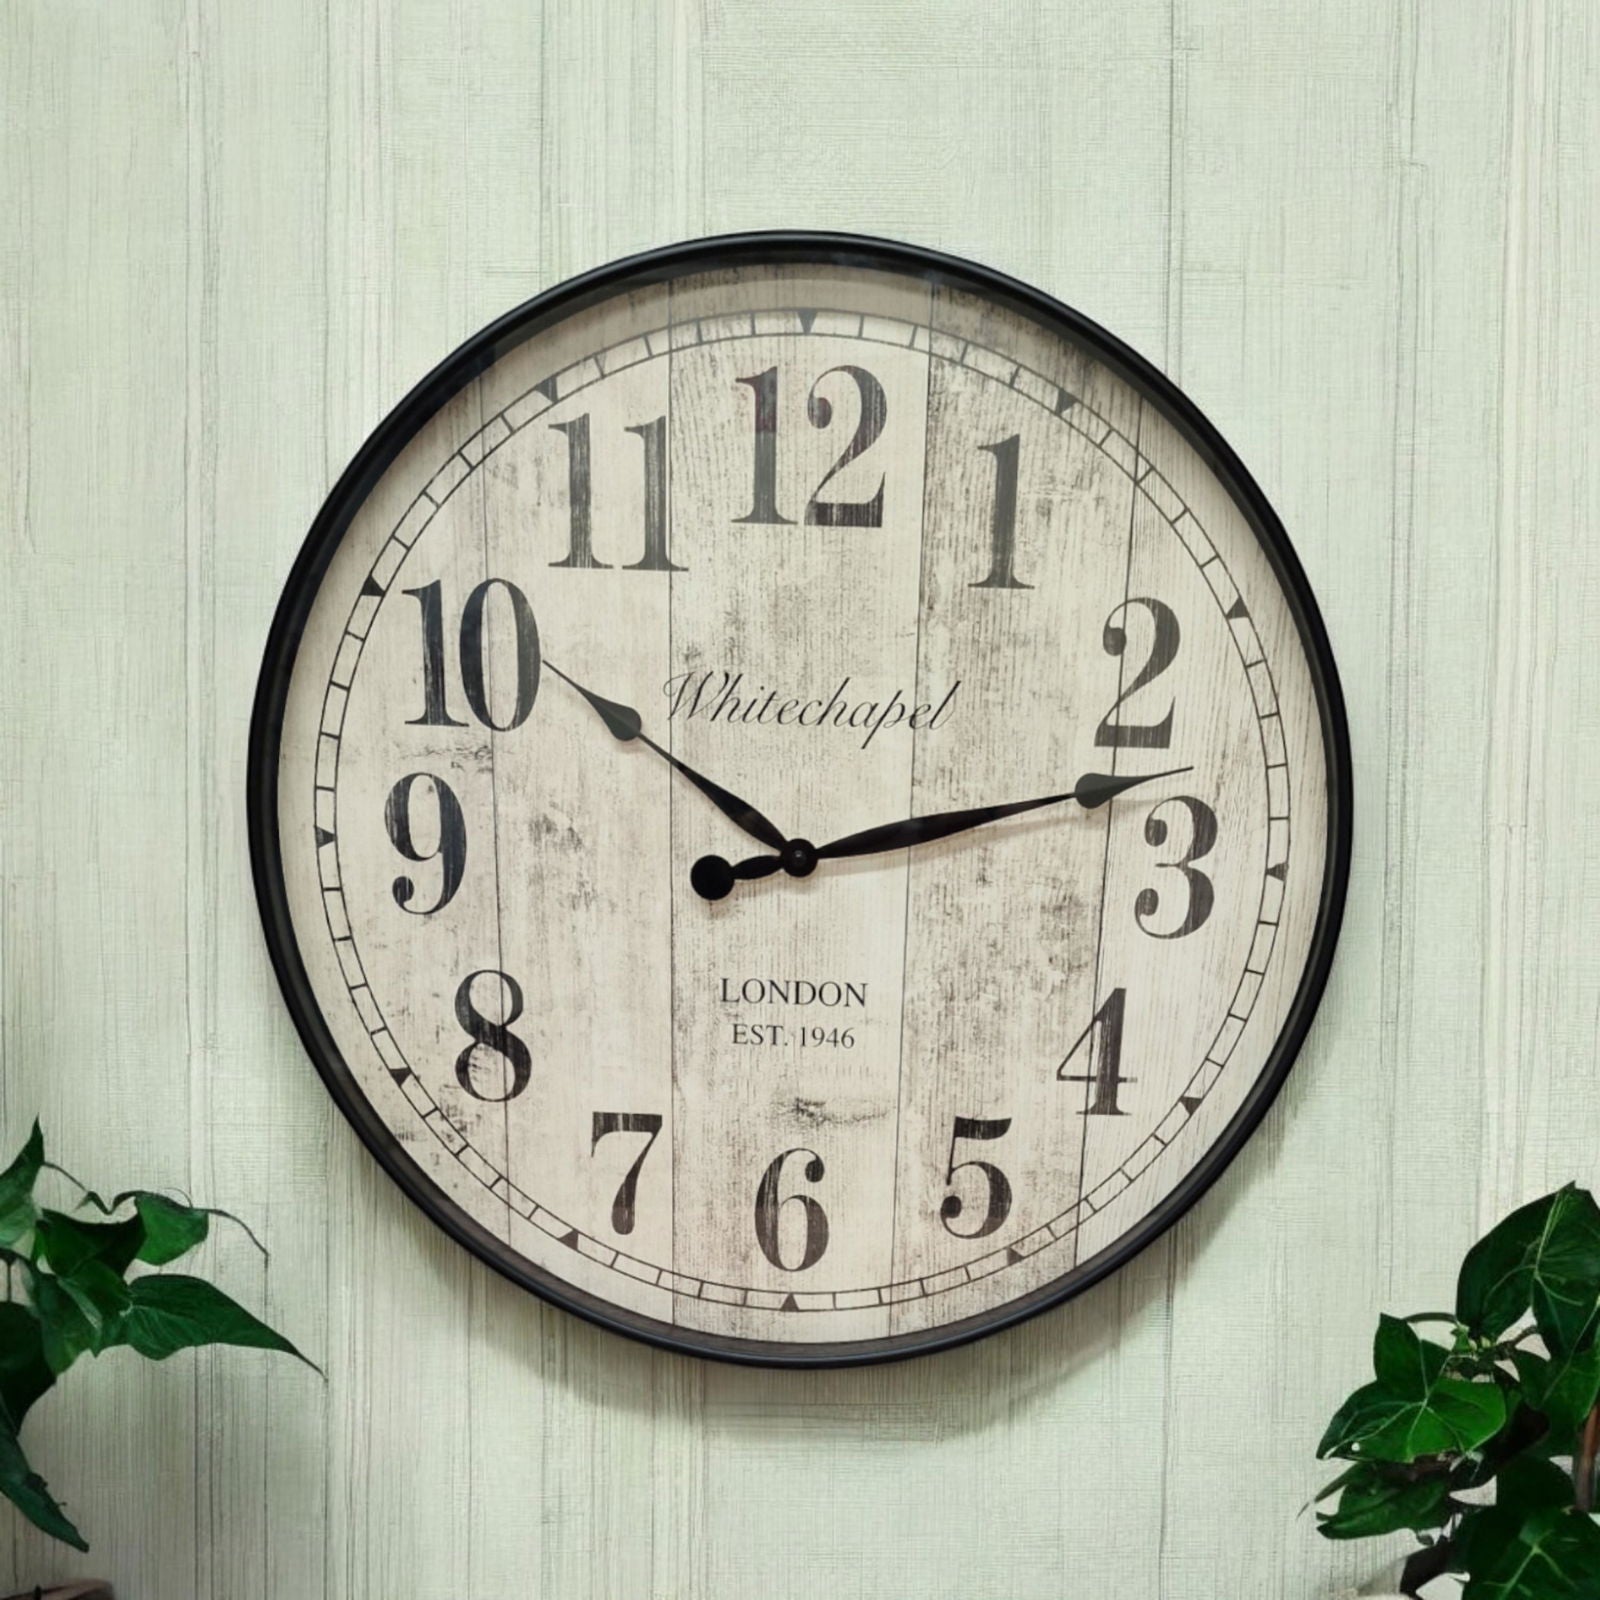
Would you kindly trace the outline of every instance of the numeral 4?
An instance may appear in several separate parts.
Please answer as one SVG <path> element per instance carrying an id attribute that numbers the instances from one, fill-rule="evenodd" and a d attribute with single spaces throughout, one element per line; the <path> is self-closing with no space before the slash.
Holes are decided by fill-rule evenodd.
<path id="1" fill-rule="evenodd" d="M 1135 1081 L 1122 1077 L 1121 1068 L 1126 999 L 1126 989 L 1119 987 L 1112 992 L 1064 1057 L 1056 1072 L 1057 1081 L 1086 1083 L 1093 1086 L 1092 1098 L 1082 1113 L 1088 1115 L 1124 1115 L 1117 1102 L 1120 1084 Z M 1084 1051 L 1087 1072 L 1069 1073 L 1068 1068 L 1080 1051 Z"/>

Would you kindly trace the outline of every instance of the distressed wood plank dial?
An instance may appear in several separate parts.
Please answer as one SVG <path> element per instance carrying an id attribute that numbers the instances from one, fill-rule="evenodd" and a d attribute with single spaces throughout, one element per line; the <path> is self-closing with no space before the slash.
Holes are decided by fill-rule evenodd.
<path id="1" fill-rule="evenodd" d="M 1316 1005 L 1336 934 L 1348 851 L 1349 759 L 1334 669 L 1309 591 L 1275 517 L 1222 441 L 1168 383 L 1089 322 L 983 270 L 900 247 L 798 235 L 711 241 L 613 267 L 534 302 L 457 352 L 379 430 L 329 499 L 287 588 L 262 677 L 252 756 L 253 839 L 268 939 L 301 1033 L 343 1109 L 412 1198 L 496 1267 L 573 1310 L 658 1342 L 736 1359 L 819 1363 L 907 1355 L 999 1327 L 1090 1284 L 1173 1220 L 1230 1158 L 1280 1084 Z"/>

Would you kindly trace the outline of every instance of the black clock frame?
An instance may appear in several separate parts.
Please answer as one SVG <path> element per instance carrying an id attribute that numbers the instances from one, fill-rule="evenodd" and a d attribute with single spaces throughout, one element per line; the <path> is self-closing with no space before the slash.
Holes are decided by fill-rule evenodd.
<path id="1" fill-rule="evenodd" d="M 818 1369 L 898 1360 L 956 1346 L 1016 1324 L 1081 1293 L 1114 1272 L 1170 1228 L 1229 1166 L 1275 1100 L 1304 1042 L 1328 979 L 1344 909 L 1352 842 L 1352 761 L 1342 691 L 1326 628 L 1289 538 L 1260 488 L 1212 424 L 1159 370 L 1101 326 L 1042 292 L 984 266 L 917 246 L 860 236 L 820 232 L 776 231 L 727 235 L 680 243 L 616 261 L 540 293 L 478 332 L 419 382 L 376 428 L 342 474 L 313 522 L 290 573 L 269 632 L 255 698 L 248 747 L 248 832 L 256 891 L 268 950 L 292 1020 L 335 1102 L 380 1165 L 433 1222 L 495 1270 L 543 1299 L 601 1326 L 662 1348 L 751 1365 Z M 297 948 L 283 873 L 277 803 L 280 739 L 292 671 L 306 623 L 328 564 L 359 507 L 407 443 L 453 397 L 512 349 L 555 322 L 618 291 L 718 268 L 810 264 L 894 272 L 981 295 L 1086 348 L 1154 404 L 1197 451 L 1244 512 L 1278 579 L 1297 626 L 1313 682 L 1327 763 L 1327 847 L 1320 903 L 1306 965 L 1283 1027 L 1262 1071 L 1221 1137 L 1137 1228 L 1058 1279 L 995 1309 L 923 1332 L 868 1340 L 789 1345 L 683 1329 L 614 1305 L 534 1267 L 457 1205 L 415 1163 L 360 1090 L 323 1017 Z"/>

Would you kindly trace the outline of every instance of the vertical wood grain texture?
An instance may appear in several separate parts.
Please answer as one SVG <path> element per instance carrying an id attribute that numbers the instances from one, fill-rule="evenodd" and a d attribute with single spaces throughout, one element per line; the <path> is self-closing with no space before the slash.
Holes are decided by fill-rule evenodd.
<path id="1" fill-rule="evenodd" d="M 169 1182 L 251 1218 L 274 1251 L 269 1268 L 225 1231 L 204 1265 L 327 1365 L 328 1382 L 251 1352 L 89 1364 L 29 1422 L 30 1448 L 95 1543 L 89 1558 L 55 1550 L 2 1513 L 0 1583 L 102 1571 L 128 1600 L 333 1600 L 337 1597 L 879 1595 L 1305 1600 L 1362 1577 L 1375 1557 L 1317 1541 L 1300 1509 L 1319 1421 L 1362 1370 L 1373 1315 L 1447 1297 L 1453 1259 L 1481 1224 L 1562 1179 L 1599 1180 L 1600 845 L 1589 782 L 1600 761 L 1600 712 L 1585 670 L 1600 638 L 1600 445 L 1596 441 L 1600 19 L 1586 0 L 1290 0 L 917 0 L 777 6 L 754 0 L 551 0 L 530 4 L 12 0 L 0 13 L 0 1123 L 9 1146 L 38 1113 L 64 1163 L 106 1183 Z M 1121 333 L 1182 383 L 1237 447 L 1283 515 L 1325 607 L 1350 702 L 1358 796 L 1356 868 L 1340 961 L 1310 1046 L 1277 1108 L 1229 1175 L 1167 1239 L 1073 1305 L 975 1347 L 900 1367 L 835 1375 L 743 1372 L 646 1351 L 543 1308 L 464 1256 L 404 1201 L 333 1113 L 283 1017 L 256 926 L 243 827 L 244 741 L 254 670 L 279 585 L 319 499 L 365 434 L 421 373 L 488 317 L 562 277 L 632 249 L 718 230 L 775 225 L 857 228 L 967 253 L 1043 285 Z"/>

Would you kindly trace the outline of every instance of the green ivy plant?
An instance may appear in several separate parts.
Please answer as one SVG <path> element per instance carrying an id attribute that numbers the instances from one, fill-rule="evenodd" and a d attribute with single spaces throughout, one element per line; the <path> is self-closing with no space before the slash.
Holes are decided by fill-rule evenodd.
<path id="1" fill-rule="evenodd" d="M 18 1436 L 26 1413 L 81 1356 L 125 1346 L 154 1361 L 202 1344 L 227 1344 L 276 1350 L 306 1360 L 294 1346 L 207 1281 L 178 1273 L 149 1272 L 129 1277 L 134 1264 L 161 1269 L 205 1241 L 212 1217 L 228 1214 L 182 1203 L 154 1191 L 129 1190 L 106 1201 L 45 1159 L 44 1140 L 37 1122 L 21 1152 L 0 1177 L 0 1261 L 5 1267 L 7 1297 L 0 1301 L 0 1489 L 37 1527 L 83 1551 L 89 1546 L 27 1462 Z M 40 1206 L 33 1191 L 45 1168 L 60 1173 L 82 1193 L 78 1211 L 92 1210 L 107 1220 L 96 1221 Z"/>
<path id="2" fill-rule="evenodd" d="M 1401 1587 L 1409 1595 L 1445 1572 L 1466 1575 L 1465 1600 L 1600 1600 L 1600 1522 L 1595 1521 L 1596 1462 L 1600 1447 L 1600 1209 L 1588 1192 L 1570 1185 L 1514 1212 L 1471 1249 L 1460 1270 L 1454 1312 L 1381 1318 L 1374 1345 L 1375 1379 L 1346 1399 L 1327 1427 L 1317 1455 L 1351 1463 L 1317 1498 L 1320 1533 L 1345 1540 L 1415 1530 L 1422 1545 L 1404 1564 Z M 1442 1342 L 1420 1336 L 1416 1327 L 1432 1323 L 1448 1328 Z"/>

